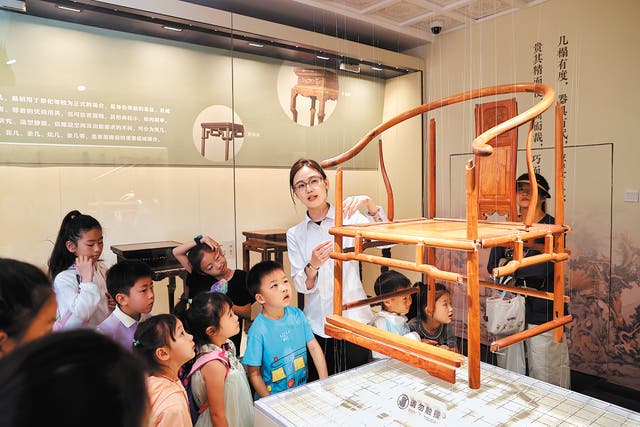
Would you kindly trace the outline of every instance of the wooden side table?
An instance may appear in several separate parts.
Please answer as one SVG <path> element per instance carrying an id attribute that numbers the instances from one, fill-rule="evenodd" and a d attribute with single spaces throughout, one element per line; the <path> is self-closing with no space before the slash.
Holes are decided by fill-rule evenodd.
<path id="1" fill-rule="evenodd" d="M 187 272 L 180 264 L 173 255 L 172 249 L 181 244 L 179 242 L 171 241 L 160 241 L 162 242 L 139 243 L 115 245 L 111 246 L 111 250 L 117 257 L 117 262 L 124 260 L 135 260 L 140 261 L 148 265 L 152 271 L 152 281 L 160 281 L 168 277 L 168 286 L 167 284 L 168 296 L 169 312 L 173 314 L 174 308 L 174 295 L 176 287 L 176 277 L 180 277 L 184 282 Z"/>
<path id="2" fill-rule="evenodd" d="M 327 100 L 332 100 L 337 101 L 339 92 L 337 74 L 328 70 L 296 68 L 293 70 L 298 77 L 298 82 L 291 90 L 291 96 L 290 109 L 293 115 L 293 121 L 297 123 L 297 119 L 298 113 L 296 107 L 296 97 L 300 95 L 311 98 L 310 119 L 310 126 L 314 126 L 314 122 L 316 111 L 316 101 L 319 101 L 318 118 L 318 124 L 322 123 L 325 117 L 325 104 Z"/>
<path id="3" fill-rule="evenodd" d="M 271 259 L 283 265 L 283 254 L 287 251 L 286 230 L 280 229 L 268 229 L 270 230 L 248 231 L 242 232 L 246 240 L 242 243 L 243 251 L 243 269 L 247 272 L 250 268 L 250 251 L 261 253 L 261 261 L 265 261 Z M 304 295 L 298 292 L 298 307 L 303 310 L 304 304 Z"/>
<path id="4" fill-rule="evenodd" d="M 205 156 L 206 141 L 210 136 L 215 137 L 220 137 L 225 144 L 225 161 L 229 161 L 229 142 L 235 138 L 240 138 L 244 137 L 244 126 L 240 124 L 228 122 L 206 122 L 201 124 L 202 131 L 201 142 L 201 156 Z"/>
<path id="5" fill-rule="evenodd" d="M 250 268 L 250 251 L 261 253 L 261 261 L 271 260 L 273 255 L 273 260 L 281 264 L 283 263 L 283 253 L 287 251 L 286 234 L 286 230 L 280 229 L 268 229 L 270 230 L 248 231 L 242 232 L 246 240 L 242 243 L 243 251 L 243 269 L 247 272 Z"/>

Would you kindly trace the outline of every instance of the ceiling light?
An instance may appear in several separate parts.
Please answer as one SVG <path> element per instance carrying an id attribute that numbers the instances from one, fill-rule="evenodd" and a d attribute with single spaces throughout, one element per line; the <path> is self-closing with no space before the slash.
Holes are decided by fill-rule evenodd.
<path id="1" fill-rule="evenodd" d="M 251 42 L 247 44 L 254 47 L 261 48 L 265 46 L 262 44 Z"/>
<path id="2" fill-rule="evenodd" d="M 78 85 L 77 88 L 78 91 L 82 92 L 86 90 L 86 86 L 84 85 Z"/>
<path id="3" fill-rule="evenodd" d="M 383 69 L 379 67 L 373 66 L 372 65 L 371 69 L 377 71 L 382 71 Z"/>
<path id="4" fill-rule="evenodd" d="M 328 60 L 331 58 L 327 57 L 318 55 L 316 57 L 319 59 L 324 60 Z"/>
<path id="5" fill-rule="evenodd" d="M 347 71 L 355 73 L 360 73 L 360 65 L 358 64 L 348 64 L 343 62 L 339 64 L 339 68 L 340 70 Z"/>
<path id="6" fill-rule="evenodd" d="M 16 63 L 18 61 L 15 59 L 10 59 L 6 61 L 6 65 L 12 65 Z"/>
<path id="7" fill-rule="evenodd" d="M 162 26 L 164 29 L 172 31 L 179 32 L 184 31 L 180 28 L 179 28 L 168 26 Z"/>
<path id="8" fill-rule="evenodd" d="M 81 9 L 79 9 L 71 7 L 60 5 L 56 5 L 57 8 L 62 10 L 74 12 L 81 12 Z"/>

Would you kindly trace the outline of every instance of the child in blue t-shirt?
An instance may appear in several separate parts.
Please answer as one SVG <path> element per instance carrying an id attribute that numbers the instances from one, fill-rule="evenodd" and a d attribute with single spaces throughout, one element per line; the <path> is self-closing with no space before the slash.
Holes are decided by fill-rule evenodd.
<path id="1" fill-rule="evenodd" d="M 250 293 L 262 307 L 262 312 L 257 316 L 248 332 L 247 346 L 243 359 L 243 364 L 247 365 L 249 379 L 260 398 L 304 384 L 307 380 L 307 347 L 318 372 L 320 379 L 328 377 L 326 362 L 321 348 L 314 336 L 309 324 L 302 311 L 288 305 L 291 298 L 291 288 L 287 277 L 281 265 L 272 261 L 264 261 L 253 266 L 247 275 L 247 287 Z"/>

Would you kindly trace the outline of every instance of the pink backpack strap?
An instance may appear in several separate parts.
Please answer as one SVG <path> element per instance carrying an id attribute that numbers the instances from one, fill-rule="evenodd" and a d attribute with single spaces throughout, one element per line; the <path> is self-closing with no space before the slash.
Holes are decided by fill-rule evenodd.
<path id="1" fill-rule="evenodd" d="M 229 362 L 225 350 L 216 350 L 204 354 L 197 358 L 192 367 L 187 377 L 190 381 L 192 375 L 202 368 L 203 366 L 212 361 L 217 360 L 221 361 L 224 365 L 226 369 L 225 376 L 225 381 L 229 371 Z M 203 414 L 209 406 L 209 402 L 205 401 L 198 411 L 198 414 Z"/>
<path id="2" fill-rule="evenodd" d="M 225 381 L 229 371 L 229 361 L 225 351 L 223 350 L 215 350 L 204 354 L 196 359 L 188 375 L 188 379 L 205 365 L 210 362 L 214 360 L 218 360 L 222 362 L 226 368 L 225 377 Z"/>

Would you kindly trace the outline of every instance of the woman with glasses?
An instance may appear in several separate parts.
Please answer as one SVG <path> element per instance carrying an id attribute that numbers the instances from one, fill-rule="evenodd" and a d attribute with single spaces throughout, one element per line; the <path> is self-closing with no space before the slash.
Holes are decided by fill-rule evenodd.
<path id="1" fill-rule="evenodd" d="M 240 331 L 230 338 L 235 344 L 237 356 L 239 354 L 243 328 L 243 318 L 250 322 L 251 316 L 251 304 L 256 301 L 248 292 L 245 284 L 247 273 L 243 270 L 233 270 L 228 267 L 226 259 L 219 244 L 209 236 L 198 235 L 192 240 L 184 243 L 173 249 L 173 254 L 179 262 L 189 273 L 185 282 L 185 290 L 176 307 L 176 314 L 179 318 L 186 310 L 187 301 L 199 293 L 213 291 L 227 294 L 233 302 L 233 311 L 238 316 L 240 324 Z"/>
<path id="2" fill-rule="evenodd" d="M 568 348 L 565 340 L 561 343 L 553 343 L 552 338 L 553 331 L 549 331 L 526 340 L 528 369 L 528 376 L 570 389 L 570 374 Z M 555 224 L 555 219 L 546 212 L 546 199 L 550 198 L 549 185 L 546 179 L 540 174 L 535 174 L 538 190 L 538 199 L 535 206 L 531 205 L 531 187 L 529 174 L 525 173 L 516 179 L 516 201 L 521 221 L 525 217 L 530 209 L 534 209 L 533 223 Z M 554 263 L 548 262 L 521 268 L 514 273 L 512 285 L 523 286 L 546 292 L 554 292 Z M 532 297 L 526 297 L 525 321 L 529 328 L 553 320 L 553 301 Z M 525 374 L 524 349 L 523 342 L 505 348 L 504 355 L 498 357 L 498 365 L 507 369 Z M 498 247 L 492 248 L 487 267 L 489 272 L 511 260 L 513 256 L 513 248 Z M 523 256 L 532 256 L 542 253 L 538 249 L 525 246 Z M 544 238 L 535 239 L 535 244 L 544 244 Z"/>
<path id="3" fill-rule="evenodd" d="M 305 217 L 301 222 L 287 231 L 287 245 L 292 277 L 296 290 L 306 296 L 304 311 L 314 333 L 324 352 L 328 370 L 330 375 L 369 362 L 371 351 L 342 340 L 335 340 L 327 336 L 324 331 L 325 318 L 333 313 L 334 265 L 329 256 L 333 248 L 333 237 L 329 233 L 329 229 L 335 225 L 335 208 L 327 201 L 329 182 L 323 169 L 316 161 L 308 159 L 300 159 L 291 166 L 289 180 L 292 199 L 301 201 L 307 211 Z M 386 216 L 381 208 L 368 196 L 355 196 L 343 200 L 344 224 L 350 224 L 383 221 Z M 356 261 L 343 262 L 343 298 L 345 302 L 366 298 L 360 278 L 358 265 Z M 342 312 L 344 316 L 365 323 L 369 323 L 374 319 L 370 307 L 359 307 Z M 317 379 L 315 368 L 312 364 L 309 368 L 309 380 Z M 353 246 L 353 239 L 345 239 L 344 246 Z"/>

